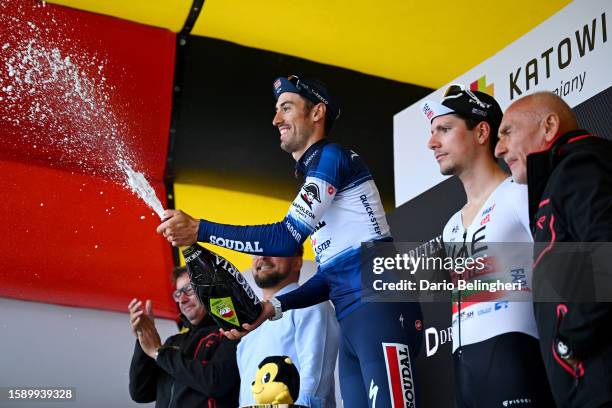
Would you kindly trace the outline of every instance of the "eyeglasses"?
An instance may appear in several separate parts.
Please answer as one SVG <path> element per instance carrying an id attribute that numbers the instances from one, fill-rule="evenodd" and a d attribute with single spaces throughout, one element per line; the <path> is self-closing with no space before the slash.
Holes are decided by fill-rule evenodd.
<path id="1" fill-rule="evenodd" d="M 190 283 L 181 288 L 173 292 L 172 296 L 175 301 L 179 301 L 182 293 L 189 297 L 193 296 L 194 292 L 194 290 Z"/>

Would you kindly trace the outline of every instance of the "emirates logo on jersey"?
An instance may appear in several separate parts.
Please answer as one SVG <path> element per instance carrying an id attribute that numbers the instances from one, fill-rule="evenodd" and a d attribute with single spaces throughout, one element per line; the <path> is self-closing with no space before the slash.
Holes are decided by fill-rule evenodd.
<path id="1" fill-rule="evenodd" d="M 312 206 L 315 201 L 321 203 L 319 188 L 315 183 L 308 183 L 302 187 L 302 190 L 300 196 L 307 206 L 312 210 Z"/>
<path id="2" fill-rule="evenodd" d="M 493 205 L 484 210 L 483 211 L 481 215 L 482 216 L 484 216 L 488 214 L 493 211 L 496 205 L 494 203 Z"/>

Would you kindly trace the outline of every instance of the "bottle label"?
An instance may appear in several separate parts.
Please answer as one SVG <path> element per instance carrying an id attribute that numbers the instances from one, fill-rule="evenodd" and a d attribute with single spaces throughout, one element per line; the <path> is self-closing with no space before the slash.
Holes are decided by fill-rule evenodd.
<path id="1" fill-rule="evenodd" d="M 240 326 L 234 306 L 231 297 L 225 297 L 223 298 L 210 298 L 210 309 L 213 314 L 218 317 L 225 321 L 230 323 L 240 328 Z"/>
<path id="2" fill-rule="evenodd" d="M 201 250 L 196 250 L 196 251 L 185 257 L 185 263 L 188 263 L 199 257 L 202 252 Z"/>
<path id="3" fill-rule="evenodd" d="M 248 297 L 252 300 L 254 305 L 260 304 L 259 298 L 255 295 L 247 281 L 244 278 L 241 272 L 235 269 L 229 261 L 213 253 L 217 265 L 220 265 L 230 273 L 237 281 L 241 285 Z"/>

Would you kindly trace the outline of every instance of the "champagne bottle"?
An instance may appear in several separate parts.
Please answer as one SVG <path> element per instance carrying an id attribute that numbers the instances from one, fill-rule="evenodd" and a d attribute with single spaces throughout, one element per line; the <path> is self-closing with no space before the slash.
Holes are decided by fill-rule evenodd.
<path id="1" fill-rule="evenodd" d="M 248 283 L 234 265 L 224 258 L 196 243 L 182 250 L 188 270 L 192 286 L 200 301 L 206 308 L 219 327 L 225 330 L 236 329 L 243 332 L 242 323 L 250 324 L 258 318 L 262 311 L 262 306 L 259 300 Z"/>

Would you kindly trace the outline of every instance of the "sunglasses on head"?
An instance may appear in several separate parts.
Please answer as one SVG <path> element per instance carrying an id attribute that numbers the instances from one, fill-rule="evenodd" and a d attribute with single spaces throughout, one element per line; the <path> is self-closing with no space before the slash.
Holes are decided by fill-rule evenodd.
<path id="1" fill-rule="evenodd" d="M 302 81 L 301 81 L 299 77 L 295 75 L 291 75 L 287 78 L 299 91 L 303 90 L 307 92 L 308 94 L 313 96 L 326 105 L 328 105 L 328 101 L 322 97 L 319 93 L 312 90 L 310 86 Z"/>
<path id="2" fill-rule="evenodd" d="M 457 96 L 460 94 L 465 91 L 465 89 L 464 85 L 460 84 L 451 84 L 446 90 L 444 94 L 444 98 Z"/>
<path id="3" fill-rule="evenodd" d="M 296 75 L 291 75 L 286 78 L 296 87 L 296 89 L 301 92 L 304 91 L 310 95 L 314 96 L 318 100 L 322 103 L 329 107 L 329 102 L 324 98 L 317 92 L 311 88 L 308 84 L 303 81 Z M 332 119 L 337 119 L 340 115 L 340 111 L 338 108 L 336 116 Z"/>
<path id="4" fill-rule="evenodd" d="M 490 104 L 483 102 L 472 90 L 468 89 L 466 90 L 464 86 L 460 84 L 451 84 L 446 90 L 444 94 L 444 99 L 452 98 L 456 98 L 463 94 L 465 94 L 482 108 L 489 108 Z"/>

